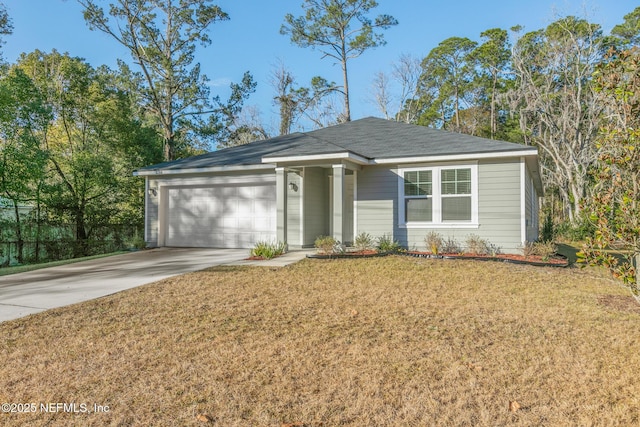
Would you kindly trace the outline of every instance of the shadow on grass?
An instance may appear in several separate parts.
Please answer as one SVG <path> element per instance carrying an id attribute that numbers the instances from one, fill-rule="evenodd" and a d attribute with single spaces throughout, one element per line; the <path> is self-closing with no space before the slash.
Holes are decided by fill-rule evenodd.
<path id="1" fill-rule="evenodd" d="M 575 264 L 577 261 L 577 254 L 581 249 L 579 247 L 563 243 L 557 244 L 557 252 L 564 256 L 568 258 L 569 264 Z"/>

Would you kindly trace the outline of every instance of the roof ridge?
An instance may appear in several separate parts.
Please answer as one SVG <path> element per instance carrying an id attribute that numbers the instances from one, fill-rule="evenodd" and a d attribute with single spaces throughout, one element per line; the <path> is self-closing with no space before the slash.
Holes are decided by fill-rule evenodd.
<path id="1" fill-rule="evenodd" d="M 353 123 L 353 121 L 339 123 L 332 126 L 311 130 L 313 131 L 304 132 L 305 135 L 312 138 L 327 144 L 333 145 L 346 151 L 368 159 L 370 159 L 370 157 L 362 154 L 351 149 L 346 147 L 316 136 L 310 134 L 328 129 L 342 125 Z M 362 118 L 357 120 L 363 120 Z M 372 118 L 374 117 L 369 117 Z"/>

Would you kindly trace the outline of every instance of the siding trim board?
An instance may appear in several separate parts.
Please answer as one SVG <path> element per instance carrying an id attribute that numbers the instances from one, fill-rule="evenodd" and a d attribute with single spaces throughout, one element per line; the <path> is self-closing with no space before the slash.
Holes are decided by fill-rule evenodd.
<path id="1" fill-rule="evenodd" d="M 521 243 L 524 247 L 527 241 L 527 235 L 526 212 L 526 192 L 527 170 L 524 157 L 520 157 L 520 198 L 521 220 Z"/>

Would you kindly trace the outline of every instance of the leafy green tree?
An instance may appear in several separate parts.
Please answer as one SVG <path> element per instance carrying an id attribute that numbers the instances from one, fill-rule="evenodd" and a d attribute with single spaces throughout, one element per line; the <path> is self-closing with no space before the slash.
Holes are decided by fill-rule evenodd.
<path id="1" fill-rule="evenodd" d="M 40 146 L 38 134 L 46 131 L 52 114 L 45 106 L 38 90 L 30 79 L 22 70 L 14 68 L 0 79 L 0 196 L 10 200 L 14 208 L 14 233 L 17 244 L 17 261 L 23 264 L 23 252 L 24 240 L 22 230 L 22 220 L 19 209 L 22 204 L 36 202 L 38 216 L 42 189 L 46 174 L 47 153 Z"/>
<path id="2" fill-rule="evenodd" d="M 470 53 L 476 48 L 477 43 L 467 38 L 451 37 L 441 42 L 437 47 L 432 50 L 422 62 L 422 74 L 420 80 L 420 94 L 422 98 L 435 100 L 425 115 L 421 119 L 420 124 L 433 124 L 433 119 L 438 118 L 442 127 L 449 128 L 455 131 L 460 131 L 462 126 L 460 114 L 464 101 L 472 87 L 475 69 L 470 59 Z"/>
<path id="3" fill-rule="evenodd" d="M 348 79 L 348 61 L 362 55 L 366 50 L 386 44 L 381 33 L 376 33 L 375 29 L 386 29 L 398 24 L 397 20 L 389 15 L 378 15 L 373 21 L 366 15 L 379 4 L 374 0 L 305 0 L 302 6 L 305 12 L 303 16 L 295 17 L 291 14 L 285 15 L 285 21 L 280 30 L 281 34 L 290 36 L 292 42 L 303 48 L 310 47 L 319 49 L 325 57 L 333 58 L 341 64 L 343 77 L 344 112 L 343 121 L 351 121 L 349 86 Z"/>
<path id="4" fill-rule="evenodd" d="M 12 23 L 10 18 L 3 3 L 0 3 L 0 36 L 8 35 L 12 33 L 13 29 Z M 0 46 L 4 45 L 4 40 L 0 37 Z M 0 60 L 3 58 L 0 54 Z"/>
<path id="5" fill-rule="evenodd" d="M 624 22 L 615 26 L 611 32 L 612 35 L 620 40 L 622 46 L 625 47 L 636 46 L 640 45 L 640 7 L 637 7 L 630 13 L 624 16 Z"/>
<path id="6" fill-rule="evenodd" d="M 84 16 L 90 28 L 108 34 L 129 50 L 141 73 L 140 96 L 147 110 L 153 117 L 162 134 L 164 159 L 168 161 L 176 158 L 180 145 L 188 144 L 188 139 L 200 137 L 208 141 L 221 137 L 220 133 L 229 117 L 256 87 L 247 73 L 241 84 L 232 86 L 232 98 L 223 105 L 218 97 L 211 98 L 207 77 L 201 73 L 199 62 L 194 63 L 197 44 L 206 46 L 212 43 L 208 33 L 210 26 L 216 22 L 229 19 L 228 15 L 210 0 L 118 0 L 111 3 L 108 12 L 97 4 L 102 0 L 77 0 L 84 8 Z"/>
<path id="7" fill-rule="evenodd" d="M 95 69 L 81 59 L 54 51 L 49 54 L 37 51 L 19 58 L 18 66 L 32 78 L 53 114 L 53 119 L 46 132 L 39 135 L 43 147 L 47 150 L 49 166 L 51 171 L 46 183 L 45 205 L 63 222 L 72 222 L 75 230 L 74 256 L 85 255 L 91 251 L 90 240 L 104 238 L 114 224 L 116 218 L 121 217 L 123 208 L 122 203 L 130 200 L 133 180 L 131 163 L 154 151 L 150 148 L 143 149 L 144 144 L 153 144 L 153 138 L 147 139 L 149 132 L 137 119 L 129 97 L 116 86 L 117 78 L 105 66 Z M 138 192 L 138 207 L 143 199 Z"/>
<path id="8" fill-rule="evenodd" d="M 599 149 L 599 156 L 593 171 L 595 182 L 593 195 L 586 203 L 586 208 L 596 228 L 595 237 L 588 240 L 582 254 L 585 261 L 606 266 L 618 277 L 628 284 L 636 298 L 640 299 L 639 272 L 634 270 L 632 259 L 636 259 L 636 268 L 640 268 L 640 48 L 621 52 L 612 51 L 606 59 L 597 69 L 596 76 L 598 90 L 602 92 L 607 116 L 596 142 Z M 604 250 L 609 248 L 627 250 L 626 262 L 622 262 Z"/>
<path id="9" fill-rule="evenodd" d="M 498 94 L 504 90 L 504 81 L 509 70 L 509 65 L 511 58 L 511 48 L 506 30 L 495 28 L 484 31 L 480 35 L 485 41 L 470 53 L 470 58 L 476 65 L 478 69 L 477 84 L 488 97 L 490 113 L 490 138 L 494 139 L 498 130 L 497 109 L 497 103 Z"/>

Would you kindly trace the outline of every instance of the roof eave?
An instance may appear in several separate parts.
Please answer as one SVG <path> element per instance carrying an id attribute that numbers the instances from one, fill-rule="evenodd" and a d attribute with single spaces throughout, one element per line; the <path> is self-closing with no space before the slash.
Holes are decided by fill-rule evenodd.
<path id="1" fill-rule="evenodd" d="M 370 164 L 370 160 L 352 152 L 339 152 L 335 153 L 318 154 L 308 155 L 280 156 L 274 156 L 272 157 L 266 156 L 262 158 L 262 163 L 289 163 L 302 162 L 335 160 L 338 161 L 348 160 L 359 165 L 366 165 Z"/>
<path id="2" fill-rule="evenodd" d="M 538 156 L 537 150 L 527 149 L 529 150 L 521 150 L 494 152 L 454 154 L 449 154 L 425 156 L 398 157 L 382 158 L 376 158 L 370 161 L 370 164 L 377 164 L 382 165 L 408 163 L 420 163 L 450 161 L 474 160 L 481 159 L 504 158 L 509 158 L 527 156 Z"/>
<path id="3" fill-rule="evenodd" d="M 263 170 L 274 169 L 277 165 L 262 163 L 264 164 L 244 165 L 234 165 L 214 166 L 202 168 L 164 169 L 162 168 L 137 170 L 133 172 L 133 176 L 145 176 L 168 175 L 195 174 L 200 173 L 216 173 L 225 172 L 244 171 Z"/>

